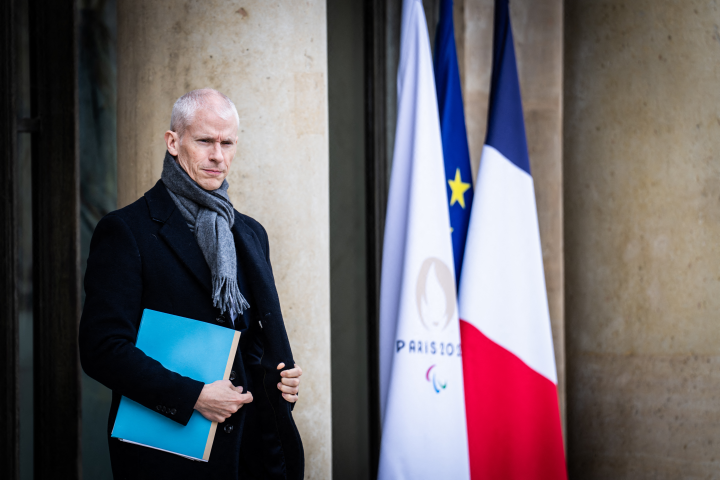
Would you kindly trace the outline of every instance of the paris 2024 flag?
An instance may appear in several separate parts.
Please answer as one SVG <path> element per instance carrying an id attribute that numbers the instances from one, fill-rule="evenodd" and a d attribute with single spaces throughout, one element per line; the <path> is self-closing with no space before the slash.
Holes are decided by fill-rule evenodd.
<path id="1" fill-rule="evenodd" d="M 380 380 L 382 435 L 378 478 L 384 480 L 469 479 L 469 467 L 463 386 L 462 363 L 453 256 L 446 192 L 442 147 L 431 52 L 423 6 L 421 0 L 405 0 L 403 4 L 400 60 L 398 74 L 398 110 L 394 153 L 384 241 L 380 306 Z"/>
<path id="2" fill-rule="evenodd" d="M 546 292 L 533 180 L 530 170 L 518 79 L 507 0 L 496 0 L 495 16 L 494 55 L 487 137 L 478 172 L 459 289 L 459 301 L 471 475 L 473 479 L 533 480 L 567 479 L 558 402 L 556 370 Z"/>

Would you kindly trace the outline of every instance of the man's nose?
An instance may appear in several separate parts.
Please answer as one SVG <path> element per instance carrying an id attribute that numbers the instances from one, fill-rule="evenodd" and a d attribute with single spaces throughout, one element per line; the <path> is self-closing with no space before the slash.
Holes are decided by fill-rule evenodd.
<path id="1" fill-rule="evenodd" d="M 221 142 L 214 142 L 213 144 L 213 148 L 210 156 L 210 160 L 214 160 L 220 162 L 223 160 L 222 149 Z"/>

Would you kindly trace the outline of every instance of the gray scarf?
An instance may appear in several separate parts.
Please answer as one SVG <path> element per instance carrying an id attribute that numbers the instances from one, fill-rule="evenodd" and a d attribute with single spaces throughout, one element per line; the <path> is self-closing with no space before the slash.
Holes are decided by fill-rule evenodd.
<path id="1" fill-rule="evenodd" d="M 161 178 L 173 200 L 193 232 L 212 274 L 212 293 L 213 305 L 223 312 L 228 311 L 242 314 L 249 306 L 239 289 L 237 283 L 237 259 L 234 241 L 231 231 L 234 221 L 234 211 L 227 192 L 229 186 L 226 179 L 218 190 L 208 191 L 202 189 L 182 168 L 173 157 L 166 151 Z"/>

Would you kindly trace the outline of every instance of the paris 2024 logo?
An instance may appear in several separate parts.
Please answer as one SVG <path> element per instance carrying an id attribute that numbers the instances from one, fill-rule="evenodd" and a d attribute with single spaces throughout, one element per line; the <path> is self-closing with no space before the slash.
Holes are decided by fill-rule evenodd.
<path id="1" fill-rule="evenodd" d="M 440 259 L 436 257 L 428 257 L 422 264 L 418 273 L 415 292 L 417 310 L 420 322 L 424 328 L 425 334 L 413 335 L 414 339 L 396 339 L 396 354 L 404 355 L 406 354 L 428 356 L 448 357 L 460 357 L 460 342 L 447 341 L 448 333 L 443 333 L 455 318 L 456 300 L 455 280 L 451 269 Z M 434 361 L 425 373 L 426 381 L 431 385 L 434 392 L 439 394 L 449 386 L 442 373 L 444 362 Z"/>

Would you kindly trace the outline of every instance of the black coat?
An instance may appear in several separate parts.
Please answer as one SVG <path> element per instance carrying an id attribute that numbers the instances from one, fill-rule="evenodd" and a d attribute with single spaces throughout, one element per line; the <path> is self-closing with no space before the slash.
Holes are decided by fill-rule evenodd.
<path id="1" fill-rule="evenodd" d="M 240 345 L 233 366 L 234 384 L 254 394 L 252 400 L 218 427 L 208 463 L 198 462 L 175 455 L 109 438 L 110 454 L 114 479 L 232 479 L 245 478 L 299 479 L 303 477 L 304 459 L 302 444 L 291 413 L 292 405 L 283 399 L 277 385 L 281 378 L 276 366 L 283 361 L 289 370 L 294 363 L 284 324 L 270 263 L 268 237 L 263 227 L 256 221 L 235 211 L 235 221 L 232 229 L 238 258 L 238 284 L 251 307 L 233 323 L 213 306 L 211 298 L 211 273 L 193 234 L 160 180 L 145 196 L 129 206 L 109 214 L 98 223 L 92 238 L 85 279 L 86 298 L 79 333 L 81 364 L 86 373 L 113 391 L 108 427 L 108 437 L 113 426 L 121 396 L 125 396 L 183 425 L 187 424 L 204 383 L 171 372 L 134 346 L 142 313 L 146 308 L 240 330 Z"/>

